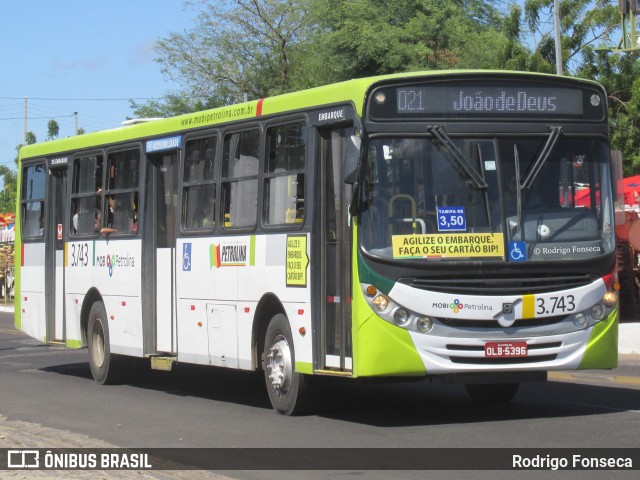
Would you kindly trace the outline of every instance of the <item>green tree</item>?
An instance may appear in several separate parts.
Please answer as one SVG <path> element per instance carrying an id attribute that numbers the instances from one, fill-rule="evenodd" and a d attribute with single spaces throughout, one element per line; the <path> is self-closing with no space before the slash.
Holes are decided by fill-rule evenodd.
<path id="1" fill-rule="evenodd" d="M 583 55 L 586 48 L 607 44 L 611 44 L 613 36 L 619 28 L 619 15 L 616 7 L 608 0 L 559 0 L 560 28 L 561 34 L 563 70 L 571 74 L 579 70 L 585 61 Z M 526 0 L 524 4 L 524 17 L 529 30 L 529 35 L 525 42 L 533 45 L 533 49 L 527 70 L 551 73 L 556 73 L 556 61 L 553 14 L 554 0 Z"/>
<path id="2" fill-rule="evenodd" d="M 52 140 L 58 136 L 59 134 L 59 125 L 55 119 L 51 119 L 48 121 L 47 128 L 48 131 L 47 136 L 47 140 Z"/>
<path id="3" fill-rule="evenodd" d="M 361 76 L 428 68 L 495 68 L 507 61 L 509 39 L 501 32 L 505 19 L 489 0 L 284 0 L 228 0 L 223 2 L 202 2 L 203 11 L 197 18 L 195 28 L 183 33 L 173 33 L 156 44 L 157 61 L 165 75 L 181 85 L 181 90 L 167 95 L 163 100 L 142 104 L 130 102 L 135 115 L 141 117 L 174 115 L 241 101 L 245 98 L 254 99 Z"/>
<path id="4" fill-rule="evenodd" d="M 193 29 L 183 34 L 173 33 L 156 44 L 157 60 L 164 74 L 181 84 L 195 106 L 198 102 L 209 105 L 212 101 L 218 105 L 242 101 L 245 93 L 250 100 L 291 90 L 292 80 L 297 74 L 295 62 L 298 55 L 297 46 L 301 39 L 305 39 L 308 27 L 306 18 L 308 1 L 300 0 L 231 0 L 224 2 L 207 2 L 197 19 Z"/>
<path id="5" fill-rule="evenodd" d="M 3 187 L 0 193 L 0 212 L 5 213 L 15 213 L 17 188 L 17 172 L 6 166 L 0 164 L 0 176 L 3 180 Z M 32 131 L 28 131 L 26 135 L 26 144 L 32 144 L 36 143 L 36 136 Z M 17 169 L 18 163 L 18 155 L 16 154 L 14 161 Z M 17 153 L 24 144 L 20 144 L 15 148 Z"/>
<path id="6" fill-rule="evenodd" d="M 497 68 L 499 61 L 495 52 L 504 51 L 508 41 L 507 37 L 502 31 L 505 19 L 487 0 L 373 0 L 354 2 L 347 0 L 315 0 L 314 13 L 321 28 L 316 40 L 324 60 L 318 64 L 331 66 L 334 73 L 346 78 L 423 69 L 472 68 Z"/>
<path id="7" fill-rule="evenodd" d="M 4 165 L 0 165 L 0 176 L 3 180 L 3 188 L 0 192 L 0 212 L 5 213 L 15 213 L 16 201 L 17 174 L 15 171 Z"/>
<path id="8" fill-rule="evenodd" d="M 577 73 L 581 77 L 597 80 L 606 88 L 608 95 L 611 140 L 612 148 L 621 150 L 623 154 L 625 176 L 630 176 L 640 173 L 640 64 L 635 56 L 623 53 L 614 53 L 606 51 L 596 51 L 592 49 L 585 49 L 584 54 L 585 62 Z"/>

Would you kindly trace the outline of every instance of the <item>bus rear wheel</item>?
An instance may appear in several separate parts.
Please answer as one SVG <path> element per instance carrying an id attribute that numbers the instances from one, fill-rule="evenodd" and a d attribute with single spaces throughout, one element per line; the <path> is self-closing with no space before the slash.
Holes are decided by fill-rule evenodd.
<path id="1" fill-rule="evenodd" d="M 493 403 L 508 403 L 514 398 L 519 388 L 519 383 L 503 383 L 499 384 L 465 384 L 466 391 L 473 401 L 484 404 Z"/>
<path id="2" fill-rule="evenodd" d="M 110 353 L 109 331 L 108 327 L 106 311 L 103 302 L 95 302 L 92 306 L 89 315 L 87 327 L 87 340 L 90 366 L 93 377 L 98 384 L 113 384 L 118 383 L 124 380 L 126 369 L 123 358 Z"/>
<path id="3" fill-rule="evenodd" d="M 291 330 L 286 315 L 278 314 L 271 319 L 266 331 L 262 362 L 268 394 L 273 408 L 282 415 L 298 415 L 306 412 L 309 406 L 308 379 L 302 374 L 295 372 L 295 355 Z"/>

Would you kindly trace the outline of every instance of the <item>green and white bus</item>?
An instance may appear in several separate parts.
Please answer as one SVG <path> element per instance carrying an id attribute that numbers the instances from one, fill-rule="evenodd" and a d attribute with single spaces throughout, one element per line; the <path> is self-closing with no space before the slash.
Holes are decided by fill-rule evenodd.
<path id="1" fill-rule="evenodd" d="M 609 369 L 617 366 L 617 306 L 614 225 L 614 185 L 608 140 L 607 97 L 602 87 L 593 82 L 547 75 L 490 71 L 408 73 L 360 79 L 187 115 L 127 125 L 120 128 L 27 146 L 20 151 L 16 252 L 16 326 L 37 340 L 88 349 L 92 374 L 98 383 L 122 382 L 135 358 L 149 359 L 152 368 L 170 369 L 174 361 L 252 371 L 263 369 L 271 404 L 281 414 L 299 413 L 307 404 L 311 384 L 319 375 L 349 378 L 431 378 L 463 383 L 472 398 L 485 401 L 509 401 L 522 381 L 546 380 L 548 370 Z"/>

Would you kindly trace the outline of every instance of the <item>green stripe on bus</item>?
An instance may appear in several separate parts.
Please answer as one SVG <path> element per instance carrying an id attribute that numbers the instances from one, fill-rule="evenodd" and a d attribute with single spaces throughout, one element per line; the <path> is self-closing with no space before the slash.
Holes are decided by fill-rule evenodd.
<path id="1" fill-rule="evenodd" d="M 67 339 L 65 342 L 66 347 L 69 348 L 78 349 L 83 347 L 82 342 L 79 340 L 75 340 Z"/>
<path id="2" fill-rule="evenodd" d="M 295 370 L 297 373 L 308 374 L 313 374 L 313 365 L 312 363 L 304 362 L 296 362 L 295 365 Z"/>
<path id="3" fill-rule="evenodd" d="M 618 359 L 618 312 L 615 308 L 606 319 L 596 324 L 590 337 L 584 354 L 580 364 L 579 369 L 604 369 L 617 367 Z"/>
<path id="4" fill-rule="evenodd" d="M 255 263 L 255 254 L 256 236 L 251 234 L 250 239 L 250 251 L 249 256 L 250 254 L 249 261 L 249 265 L 254 267 Z"/>

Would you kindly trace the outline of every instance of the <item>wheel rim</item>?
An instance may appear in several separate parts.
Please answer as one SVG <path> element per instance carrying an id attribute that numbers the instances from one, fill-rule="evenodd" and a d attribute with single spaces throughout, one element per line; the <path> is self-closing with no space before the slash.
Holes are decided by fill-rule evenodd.
<path id="1" fill-rule="evenodd" d="M 102 325 L 99 319 L 94 322 L 92 334 L 92 346 L 91 353 L 94 365 L 99 368 L 103 367 L 104 359 L 104 334 L 103 330 Z"/>
<path id="2" fill-rule="evenodd" d="M 289 391 L 292 379 L 293 371 L 290 346 L 286 338 L 282 335 L 277 335 L 273 342 L 267 357 L 267 368 L 269 372 L 268 376 L 272 386 L 280 396 L 286 395 Z"/>

